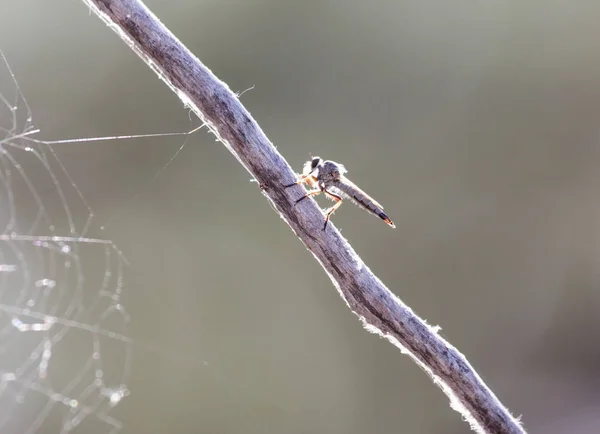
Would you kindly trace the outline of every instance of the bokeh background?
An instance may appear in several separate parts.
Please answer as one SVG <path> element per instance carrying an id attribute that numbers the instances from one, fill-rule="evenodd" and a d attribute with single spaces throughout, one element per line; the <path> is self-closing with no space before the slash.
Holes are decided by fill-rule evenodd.
<path id="1" fill-rule="evenodd" d="M 333 220 L 375 273 L 400 297 L 464 353 L 491 388 L 532 433 L 600 433 L 600 50 L 600 4 L 589 2 L 481 2 L 228 0 L 222 1 L 147 0 L 147 4 L 194 53 L 236 92 L 252 88 L 240 98 L 279 150 L 298 170 L 310 153 L 344 162 L 352 179 L 383 203 L 398 228 L 393 230 L 357 208 L 345 204 Z M 122 301 L 131 317 L 127 334 L 133 339 L 133 359 L 126 385 L 130 392 L 109 414 L 123 423 L 122 433 L 467 433 L 469 428 L 449 406 L 446 397 L 417 366 L 390 344 L 364 331 L 316 262 L 273 211 L 246 172 L 215 138 L 204 131 L 194 134 L 170 165 L 163 167 L 184 142 L 184 136 L 55 145 L 55 151 L 95 212 L 89 235 L 111 238 L 129 259 Z M 199 124 L 160 80 L 81 1 L 3 0 L 0 16 L 0 48 L 5 53 L 33 112 L 40 139 L 53 140 L 81 137 L 187 131 Z M 50 362 L 57 377 L 77 368 L 76 346 L 56 349 Z M 59 432 L 63 413 L 50 413 L 38 433 Z M 11 426 L 29 427 L 25 401 Z M 119 369 L 123 359 L 107 354 L 104 369 Z M 109 432 L 101 422 L 81 432 Z M 98 291 L 90 282 L 85 290 Z"/>

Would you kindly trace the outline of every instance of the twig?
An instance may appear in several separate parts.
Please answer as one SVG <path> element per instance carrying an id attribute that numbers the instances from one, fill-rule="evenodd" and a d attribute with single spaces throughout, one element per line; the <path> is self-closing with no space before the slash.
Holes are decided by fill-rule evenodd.
<path id="1" fill-rule="evenodd" d="M 120 36 L 198 116 L 249 172 L 255 177 L 265 195 L 327 273 L 340 294 L 368 331 L 381 335 L 410 356 L 449 397 L 452 408 L 460 412 L 475 431 L 482 433 L 526 433 L 520 424 L 499 401 L 459 351 L 438 335 L 436 330 L 428 325 L 390 291 L 369 269 L 332 224 L 323 232 L 323 213 L 313 200 L 307 200 L 294 207 L 295 201 L 302 192 L 300 188 L 282 188 L 296 180 L 295 173 L 271 143 L 234 93 L 192 54 L 139 0 L 82 0 Z"/>

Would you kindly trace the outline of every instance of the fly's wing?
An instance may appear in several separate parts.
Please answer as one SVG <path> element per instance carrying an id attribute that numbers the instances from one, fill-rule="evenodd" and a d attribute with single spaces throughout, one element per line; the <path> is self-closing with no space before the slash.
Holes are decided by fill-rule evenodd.
<path id="1" fill-rule="evenodd" d="M 365 207 L 363 198 L 372 203 L 376 207 L 382 210 L 384 209 L 382 205 L 352 182 L 345 176 L 341 176 L 339 180 L 334 187 L 337 192 L 343 197 L 350 199 L 354 203 L 360 206 Z M 371 211 L 370 207 L 366 207 L 370 211 Z"/>
<path id="2" fill-rule="evenodd" d="M 343 176 L 341 176 L 338 180 L 333 183 L 336 190 L 342 193 L 343 196 L 348 198 L 353 202 L 367 211 L 381 218 L 387 224 L 393 228 L 395 228 L 395 226 L 391 219 L 385 213 L 382 206 L 353 183 Z"/>

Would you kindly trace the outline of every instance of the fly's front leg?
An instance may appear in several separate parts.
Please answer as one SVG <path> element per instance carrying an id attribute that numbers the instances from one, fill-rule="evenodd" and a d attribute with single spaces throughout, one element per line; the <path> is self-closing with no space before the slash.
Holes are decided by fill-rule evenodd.
<path id="1" fill-rule="evenodd" d="M 325 230 L 332 214 L 340 207 L 342 203 L 342 199 L 341 197 L 326 190 L 322 190 L 325 194 L 336 202 L 326 213 L 325 224 L 324 222 L 323 230 Z"/>
<path id="2" fill-rule="evenodd" d="M 284 186 L 284 188 L 288 188 L 297 185 L 301 185 L 305 183 L 312 186 L 317 182 L 313 175 L 309 173 L 305 175 L 300 175 L 298 180 L 294 183 Z M 323 190 L 320 186 L 319 188 L 306 192 L 302 197 L 295 201 L 295 204 L 297 204 L 308 197 L 316 195 L 322 193 Z"/>
<path id="3" fill-rule="evenodd" d="M 313 175 L 308 174 L 310 175 L 301 175 L 297 181 L 295 182 L 284 186 L 284 188 L 288 188 L 296 185 L 300 185 L 307 182 L 308 178 Z"/>
<path id="4" fill-rule="evenodd" d="M 317 190 L 313 190 L 308 192 L 303 196 L 294 203 L 297 204 L 301 201 L 311 196 L 317 195 L 323 192 L 323 191 L 319 189 Z"/>

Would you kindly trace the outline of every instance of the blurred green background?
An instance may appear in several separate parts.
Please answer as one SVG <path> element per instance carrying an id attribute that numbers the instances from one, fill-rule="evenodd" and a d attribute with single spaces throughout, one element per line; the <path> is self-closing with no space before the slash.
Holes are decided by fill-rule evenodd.
<path id="1" fill-rule="evenodd" d="M 600 145 L 600 53 L 598 49 L 600 4 L 591 2 L 299 1 L 275 0 L 215 1 L 149 0 L 145 3 L 212 71 L 236 92 L 251 88 L 240 98 L 285 158 L 299 170 L 310 153 L 345 163 L 350 177 L 383 204 L 398 228 L 394 230 L 350 204 L 342 207 L 333 220 L 375 273 L 401 298 L 463 352 L 491 388 L 532 433 L 600 433 Z M 450 407 L 446 397 L 417 366 L 390 344 L 364 331 L 316 262 L 274 212 L 245 171 L 221 144 L 204 130 L 192 136 L 174 162 L 160 171 L 185 140 L 175 137 L 55 145 L 56 153 L 95 212 L 89 236 L 110 237 L 129 259 L 122 302 L 131 316 L 127 333 L 133 340 L 133 360 L 126 384 L 131 393 L 108 414 L 123 423 L 122 433 L 467 433 L 469 428 Z M 31 107 L 41 140 L 97 136 L 187 131 L 199 124 L 175 96 L 81 1 L 4 0 L 0 17 L 0 44 Z M 77 369 L 76 346 L 54 349 L 50 373 Z M 61 410 L 49 413 L 38 433 L 60 432 Z M 26 405 L 20 407 L 11 426 L 31 427 Z M 106 351 L 105 371 L 122 369 L 123 360 Z M 83 432 L 108 432 L 107 426 L 90 424 Z M 90 278 L 84 291 L 99 291 Z"/>

